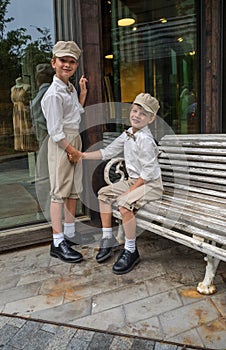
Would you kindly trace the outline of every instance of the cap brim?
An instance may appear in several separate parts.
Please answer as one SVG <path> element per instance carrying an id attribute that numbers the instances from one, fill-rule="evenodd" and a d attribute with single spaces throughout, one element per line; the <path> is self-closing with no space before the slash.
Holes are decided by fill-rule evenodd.
<path id="1" fill-rule="evenodd" d="M 150 112 L 155 114 L 153 110 L 151 109 L 146 105 L 142 103 L 134 101 L 133 103 L 139 105 L 145 109 L 145 111 Z"/>
<path id="2" fill-rule="evenodd" d="M 74 58 L 75 60 L 79 60 L 77 59 L 79 58 L 74 55 L 69 53 L 58 53 L 56 54 L 55 55 L 55 56 L 60 58 L 63 57 L 69 56 Z"/>

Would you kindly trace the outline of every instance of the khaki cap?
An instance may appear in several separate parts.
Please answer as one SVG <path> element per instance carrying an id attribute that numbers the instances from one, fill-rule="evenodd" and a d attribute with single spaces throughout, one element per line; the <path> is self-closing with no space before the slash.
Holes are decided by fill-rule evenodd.
<path id="1" fill-rule="evenodd" d="M 43 74 L 47 75 L 48 76 L 53 76 L 55 71 L 54 70 L 50 64 L 48 63 L 41 63 L 43 64 L 38 64 L 36 67 L 36 75 Z"/>
<path id="2" fill-rule="evenodd" d="M 153 113 L 155 116 L 160 107 L 159 102 L 156 98 L 152 96 L 148 93 L 140 93 L 140 94 L 136 96 L 135 100 L 132 102 L 135 104 L 137 104 L 141 106 L 147 111 Z"/>
<path id="3" fill-rule="evenodd" d="M 78 60 L 81 53 L 81 51 L 77 44 L 73 41 L 59 41 L 54 45 L 53 50 L 53 55 L 57 57 L 59 57 L 70 56 L 77 60 Z"/>

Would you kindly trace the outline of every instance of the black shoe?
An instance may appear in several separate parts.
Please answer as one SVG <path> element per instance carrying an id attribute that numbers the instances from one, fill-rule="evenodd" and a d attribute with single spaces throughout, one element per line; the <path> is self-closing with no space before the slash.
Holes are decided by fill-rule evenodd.
<path id="1" fill-rule="evenodd" d="M 65 240 L 63 240 L 59 245 L 58 247 L 55 247 L 53 243 L 51 244 L 50 255 L 53 257 L 58 258 L 65 262 L 71 263 L 75 263 L 79 262 L 83 260 L 83 258 L 82 254 L 74 250 L 69 246 Z"/>
<path id="2" fill-rule="evenodd" d="M 101 239 L 99 251 L 97 255 L 96 256 L 96 261 L 100 263 L 104 261 L 110 257 L 113 249 L 117 247 L 119 244 L 120 243 L 116 240 L 115 236 L 110 237 L 112 238 L 107 238 Z"/>
<path id="3" fill-rule="evenodd" d="M 69 237 L 65 236 L 64 239 L 67 243 L 69 246 L 78 245 L 87 245 L 93 243 L 95 240 L 94 236 L 90 234 L 81 234 L 80 232 L 76 232 L 76 233 L 73 237 Z"/>
<path id="4" fill-rule="evenodd" d="M 125 249 L 120 253 L 120 254 L 116 263 L 114 264 L 112 269 L 114 274 L 125 274 L 131 271 L 135 266 L 135 265 L 139 263 L 140 261 L 139 253 L 137 249 L 132 253 L 129 251 Z"/>

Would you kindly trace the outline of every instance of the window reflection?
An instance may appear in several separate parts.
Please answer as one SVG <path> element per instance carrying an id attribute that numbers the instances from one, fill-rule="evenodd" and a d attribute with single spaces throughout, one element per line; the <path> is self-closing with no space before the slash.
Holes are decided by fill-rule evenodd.
<path id="1" fill-rule="evenodd" d="M 1 58 L 0 73 L 1 77 L 0 88 L 1 92 L 0 99 L 0 213 L 0 229 L 18 226 L 45 220 L 36 197 L 35 184 L 36 158 L 45 135 L 45 128 L 39 106 L 40 97 L 48 86 L 51 81 L 53 73 L 49 63 L 52 55 L 51 51 L 54 39 L 53 34 L 53 12 L 51 0 L 42 0 L 38 1 L 30 0 L 2 0 L 1 4 L 0 25 L 0 42 Z"/>
<path id="2" fill-rule="evenodd" d="M 134 96 L 143 91 L 151 92 L 161 103 L 161 108 L 159 112 L 162 118 L 173 128 L 176 133 L 194 133 L 199 132 L 199 124 L 197 112 L 197 48 L 196 39 L 197 27 L 196 0 L 164 1 L 113 0 L 105 3 L 103 10 L 103 21 L 105 69 L 106 97 L 110 101 L 131 102 Z M 134 19 L 134 23 L 131 22 L 127 25 L 121 25 L 123 19 Z M 129 121 L 123 120 L 124 124 Z"/>

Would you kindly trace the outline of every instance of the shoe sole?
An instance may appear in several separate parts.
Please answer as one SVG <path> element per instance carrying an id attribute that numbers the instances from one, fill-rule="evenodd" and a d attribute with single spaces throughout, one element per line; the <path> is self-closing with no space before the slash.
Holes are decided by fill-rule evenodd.
<path id="1" fill-rule="evenodd" d="M 110 252 L 106 255 L 103 257 L 99 259 L 97 259 L 95 260 L 99 263 L 101 263 L 110 258 L 113 252 L 114 252 L 118 249 L 118 245 L 117 247 L 112 248 Z"/>
<path id="2" fill-rule="evenodd" d="M 137 260 L 136 259 L 132 265 L 131 265 L 129 269 L 122 271 L 115 271 L 113 268 L 112 270 L 114 274 L 120 275 L 128 273 L 140 262 L 140 257 L 138 257 Z"/>
<path id="3" fill-rule="evenodd" d="M 52 253 L 50 253 L 50 257 L 51 256 L 55 258 L 57 258 L 64 262 L 69 263 L 77 263 L 82 261 L 83 259 L 83 257 L 73 260 L 68 260 L 61 257 L 56 254 Z"/>

